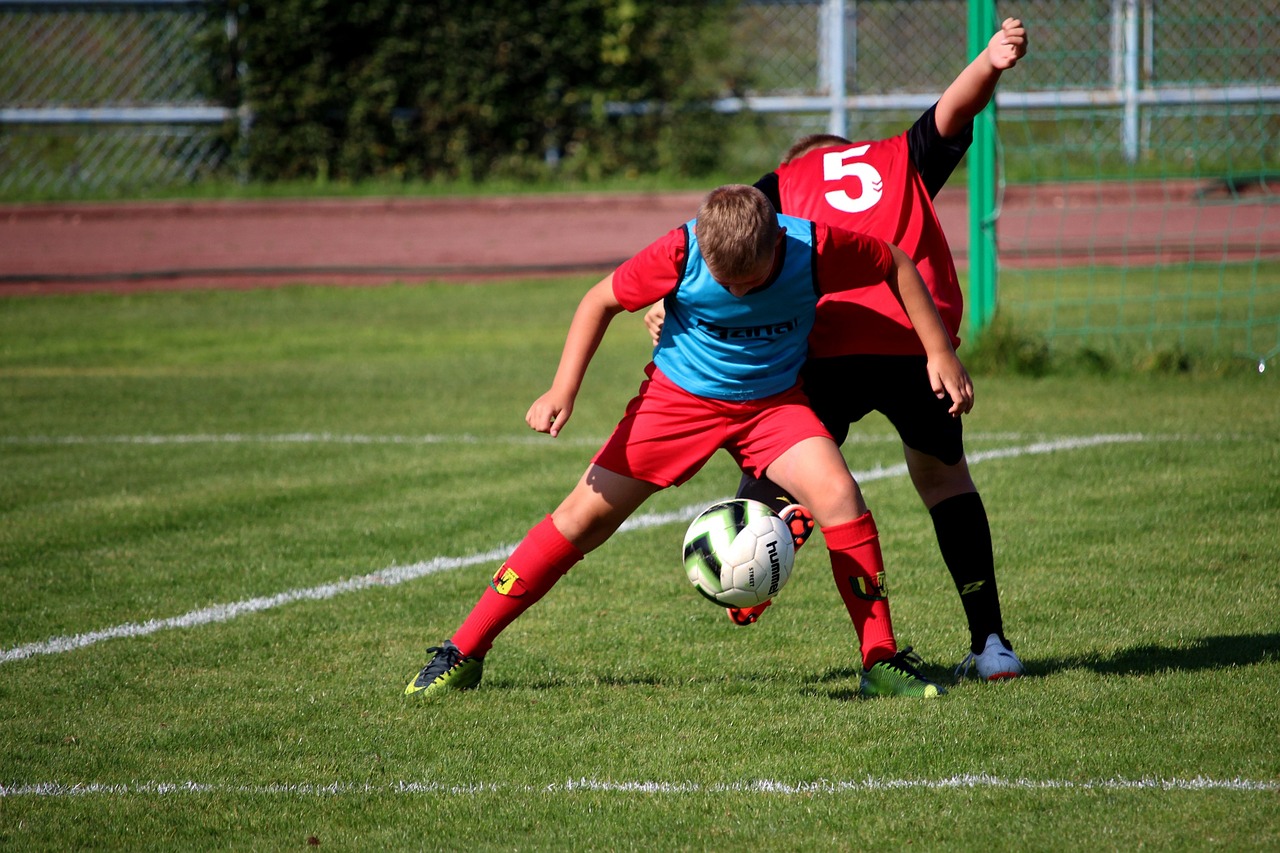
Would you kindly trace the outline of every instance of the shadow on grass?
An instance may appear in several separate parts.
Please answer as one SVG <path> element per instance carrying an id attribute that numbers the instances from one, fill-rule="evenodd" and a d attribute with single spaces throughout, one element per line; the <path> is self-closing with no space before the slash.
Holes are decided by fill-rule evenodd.
<path id="1" fill-rule="evenodd" d="M 1027 677 L 1041 677 L 1060 672 L 1082 669 L 1105 675 L 1138 676 L 1173 671 L 1192 671 L 1245 666 L 1280 660 L 1280 633 L 1224 635 L 1189 640 L 1176 646 L 1148 644 L 1121 650 L 1109 656 L 1092 654 L 1056 658 L 1024 659 Z M 838 702 L 861 699 L 857 686 L 861 670 L 847 667 L 828 670 L 805 680 L 807 689 L 812 695 L 823 695 Z M 920 669 L 924 676 L 946 687 L 955 683 L 952 669 L 928 663 Z M 823 689 L 841 683 L 838 689 Z"/>
<path id="2" fill-rule="evenodd" d="M 1041 676 L 1068 670 L 1085 669 L 1106 675 L 1142 675 L 1170 671 L 1189 671 L 1251 665 L 1280 659 L 1280 633 L 1223 635 L 1192 639 L 1176 646 L 1149 644 L 1121 650 L 1109 656 L 1095 654 L 1025 661 L 1028 676 Z"/>
<path id="3" fill-rule="evenodd" d="M 1121 650 L 1111 655 L 1089 654 L 1058 658 L 1024 659 L 1027 677 L 1041 677 L 1060 672 L 1082 669 L 1105 675 L 1137 676 L 1172 671 L 1191 671 L 1250 665 L 1280 660 L 1280 633 L 1225 635 L 1188 640 L 1176 646 L 1149 644 Z M 496 677 L 486 680 L 485 685 L 492 688 L 522 688 L 536 691 L 578 689 L 584 686 L 625 688 L 638 687 L 655 688 L 678 685 L 684 679 L 638 671 L 633 674 L 605 674 L 548 676 L 528 682 L 515 678 Z M 839 701 L 859 701 L 863 699 L 858 690 L 861 668 L 840 666 L 804 678 L 802 690 L 809 695 Z M 954 684 L 953 668 L 927 663 L 921 669 L 922 675 L 950 689 Z M 780 676 L 773 674 L 736 673 L 719 681 L 748 687 L 754 682 L 777 681 Z"/>
<path id="4" fill-rule="evenodd" d="M 804 679 L 804 691 L 806 695 L 838 701 L 863 701 L 865 697 L 861 695 L 859 688 L 862 671 L 860 667 L 841 667 L 827 670 Z M 938 681 L 934 675 L 922 670 L 923 675 L 944 685 L 949 682 Z"/>

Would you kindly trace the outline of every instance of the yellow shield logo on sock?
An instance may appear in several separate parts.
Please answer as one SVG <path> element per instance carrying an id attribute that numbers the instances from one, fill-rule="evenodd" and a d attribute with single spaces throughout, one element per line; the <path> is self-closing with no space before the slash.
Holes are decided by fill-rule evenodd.
<path id="1" fill-rule="evenodd" d="M 885 572 L 878 572 L 873 581 L 866 578 L 849 576 L 854 594 L 865 600 L 874 601 L 887 599 L 887 592 L 884 587 Z"/>
<path id="2" fill-rule="evenodd" d="M 511 595 L 515 584 L 521 580 L 518 574 L 508 566 L 504 564 L 498 570 L 491 581 L 491 587 L 498 593 L 502 595 Z"/>

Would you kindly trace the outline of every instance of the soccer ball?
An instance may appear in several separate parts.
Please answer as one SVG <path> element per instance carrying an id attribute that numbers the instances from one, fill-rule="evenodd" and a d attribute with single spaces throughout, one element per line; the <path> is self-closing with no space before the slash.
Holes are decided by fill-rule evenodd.
<path id="1" fill-rule="evenodd" d="M 763 503 L 748 499 L 731 499 L 714 504 L 699 514 L 689 526 L 683 544 L 683 560 L 688 579 L 702 595 L 718 605 L 732 607 L 751 607 L 773 597 L 786 583 L 793 567 L 795 553 L 792 534 L 781 518 Z"/>

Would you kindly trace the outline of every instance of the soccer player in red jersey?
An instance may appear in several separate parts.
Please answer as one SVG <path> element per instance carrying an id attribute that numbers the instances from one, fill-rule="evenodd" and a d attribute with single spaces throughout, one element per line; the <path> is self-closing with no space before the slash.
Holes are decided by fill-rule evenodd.
<path id="1" fill-rule="evenodd" d="M 958 591 L 970 630 L 970 653 L 956 670 L 959 677 L 975 668 L 980 678 L 991 680 L 1020 676 L 1024 668 L 1005 637 L 995 576 L 991 535 L 984 504 L 970 475 L 963 447 L 961 420 L 949 411 L 950 401 L 938 395 L 924 371 L 923 354 L 910 322 L 886 288 L 863 288 L 823 297 L 810 340 L 810 357 L 802 375 L 811 404 L 838 444 L 847 437 L 849 425 L 875 409 L 890 419 L 900 435 L 910 476 L 933 521 L 940 550 Z M 826 134 L 802 138 L 787 152 L 781 165 L 755 183 L 781 212 L 877 236 L 902 248 L 916 264 L 956 347 L 959 343 L 962 295 L 952 256 L 932 201 L 970 147 L 973 118 L 989 103 L 1001 75 L 1027 53 L 1027 33 L 1020 19 L 1007 18 L 982 51 L 909 129 L 894 138 L 857 142 Z M 796 503 L 783 489 L 747 474 L 737 495 L 758 499 L 782 511 Z M 743 626 L 755 622 L 769 602 L 750 608 L 729 608 L 730 619 Z M 651 332 L 661 327 L 661 305 L 645 316 Z"/>
<path id="2" fill-rule="evenodd" d="M 531 404 L 525 420 L 536 431 L 556 436 L 568 425 L 587 368 L 614 315 L 665 300 L 670 311 L 639 391 L 616 428 L 567 497 L 519 543 L 453 636 L 427 651 L 434 655 L 404 691 L 425 698 L 478 685 L 485 656 L 500 633 L 539 599 L 587 553 L 605 542 L 652 493 L 690 479 L 721 447 L 732 454 L 744 471 L 771 478 L 806 501 L 826 538 L 834 577 L 854 577 L 861 595 L 848 609 L 859 639 L 862 695 L 934 697 L 945 691 L 919 674 L 910 648 L 898 650 L 882 588 L 884 569 L 876 525 L 835 442 L 820 422 L 797 384 L 820 296 L 838 289 L 886 285 L 900 298 L 922 342 L 927 373 L 956 415 L 969 411 L 974 390 L 915 266 L 904 252 L 881 239 L 777 213 L 759 190 L 741 184 L 714 189 L 694 219 L 651 244 L 589 290 L 575 312 L 551 388 Z"/>

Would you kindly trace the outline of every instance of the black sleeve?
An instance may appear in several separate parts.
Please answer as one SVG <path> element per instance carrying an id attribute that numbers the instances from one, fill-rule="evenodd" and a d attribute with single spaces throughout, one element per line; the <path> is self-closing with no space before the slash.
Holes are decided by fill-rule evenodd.
<path id="1" fill-rule="evenodd" d="M 767 197 L 776 212 L 781 213 L 782 207 L 780 196 L 779 180 L 776 172 L 771 172 L 758 180 L 753 186 L 758 189 Z"/>
<path id="2" fill-rule="evenodd" d="M 923 180 L 931 199 L 936 196 L 965 155 L 972 142 L 973 134 L 973 123 L 968 123 L 962 131 L 947 139 L 940 135 L 936 123 L 935 111 L 937 105 L 933 104 L 907 131 L 908 148 L 912 161 Z"/>

